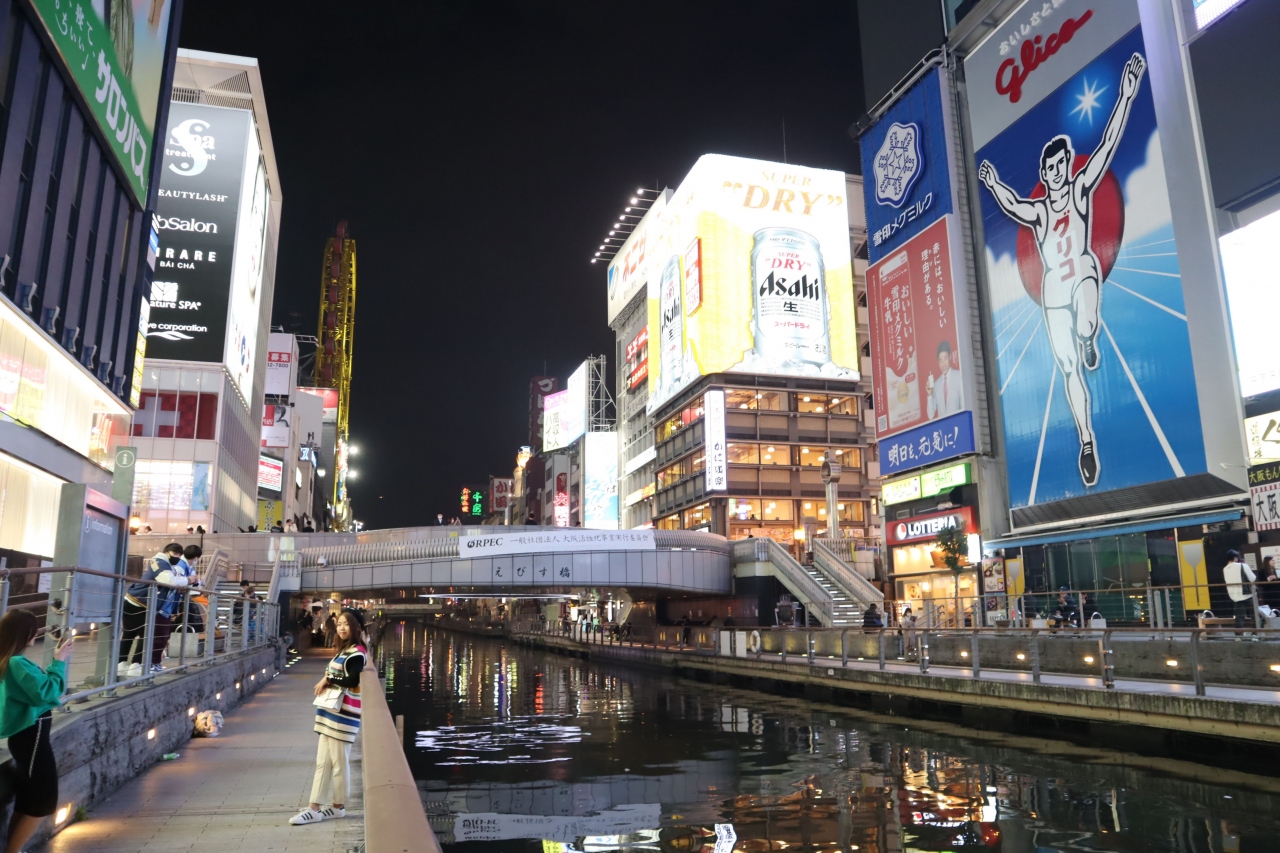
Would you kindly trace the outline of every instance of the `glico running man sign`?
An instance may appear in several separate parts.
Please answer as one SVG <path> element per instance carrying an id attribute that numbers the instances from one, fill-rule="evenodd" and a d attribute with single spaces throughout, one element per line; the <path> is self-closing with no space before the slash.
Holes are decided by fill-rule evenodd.
<path id="1" fill-rule="evenodd" d="M 991 306 L 1008 465 L 1010 504 L 1016 508 L 1206 472 L 1206 457 L 1168 191 L 1136 0 L 1064 0 L 1023 5 L 966 60 Z"/>

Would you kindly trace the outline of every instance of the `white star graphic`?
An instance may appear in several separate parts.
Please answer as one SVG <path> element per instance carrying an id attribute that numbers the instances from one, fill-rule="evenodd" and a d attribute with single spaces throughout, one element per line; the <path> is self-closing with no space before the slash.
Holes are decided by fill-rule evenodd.
<path id="1" fill-rule="evenodd" d="M 1105 86 L 1095 89 L 1093 83 L 1085 79 L 1083 92 L 1075 96 L 1078 104 L 1070 113 L 1074 115 L 1078 113 L 1092 125 L 1094 110 L 1101 107 L 1100 96 L 1108 90 Z"/>

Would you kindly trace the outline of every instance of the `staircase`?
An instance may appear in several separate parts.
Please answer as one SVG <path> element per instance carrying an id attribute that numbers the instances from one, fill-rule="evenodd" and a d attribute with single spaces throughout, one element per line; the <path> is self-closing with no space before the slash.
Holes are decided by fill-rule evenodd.
<path id="1" fill-rule="evenodd" d="M 864 606 L 861 602 L 855 601 L 841 591 L 831 580 L 828 575 L 817 569 L 816 563 L 804 567 L 807 574 L 827 593 L 831 600 L 831 623 L 829 627 L 842 627 L 861 626 Z"/>
<path id="2" fill-rule="evenodd" d="M 804 568 L 814 581 L 825 590 L 832 600 L 832 627 L 862 626 L 862 614 L 868 604 L 874 603 L 883 610 L 884 594 L 853 567 L 838 556 L 838 551 L 821 540 L 813 540 L 814 563 Z"/>

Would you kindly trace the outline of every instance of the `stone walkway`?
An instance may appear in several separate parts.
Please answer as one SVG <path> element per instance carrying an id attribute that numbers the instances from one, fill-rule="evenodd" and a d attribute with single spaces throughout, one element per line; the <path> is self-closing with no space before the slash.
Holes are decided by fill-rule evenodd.
<path id="1" fill-rule="evenodd" d="M 364 825 L 359 738 L 352 750 L 352 792 L 345 819 L 294 828 L 286 823 L 309 799 L 317 742 L 312 726 L 312 689 L 328 659 L 322 650 L 311 652 L 226 716 L 221 737 L 191 739 L 176 761 L 159 763 L 91 810 L 86 819 L 63 830 L 42 848 L 47 853 L 226 853 L 230 851 L 296 851 L 300 853 L 345 853 L 363 843 Z"/>

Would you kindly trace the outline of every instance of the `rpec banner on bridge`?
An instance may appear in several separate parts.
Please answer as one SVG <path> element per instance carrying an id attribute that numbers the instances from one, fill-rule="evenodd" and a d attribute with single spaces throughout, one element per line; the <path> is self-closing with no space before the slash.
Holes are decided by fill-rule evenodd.
<path id="1" fill-rule="evenodd" d="M 565 553 L 617 551 L 656 551 L 654 530 L 614 530 L 566 529 L 554 531 L 501 532 L 485 535 L 459 537 L 459 554 L 462 559 L 517 554 Z"/>

